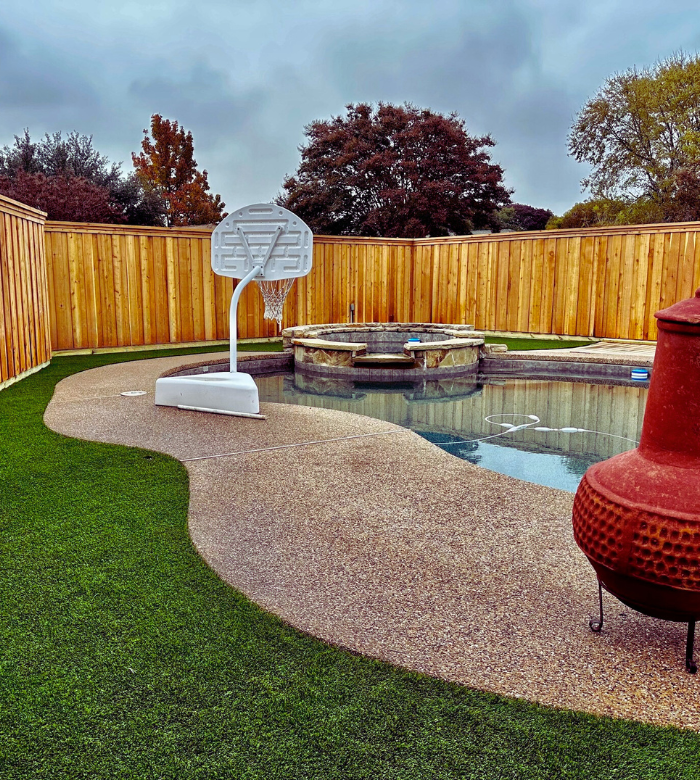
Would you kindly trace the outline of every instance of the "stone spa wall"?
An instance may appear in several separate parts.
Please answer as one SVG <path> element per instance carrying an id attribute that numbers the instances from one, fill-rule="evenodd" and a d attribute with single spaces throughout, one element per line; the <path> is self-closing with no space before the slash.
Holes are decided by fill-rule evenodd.
<path id="1" fill-rule="evenodd" d="M 296 371 L 356 378 L 362 380 L 388 381 L 475 373 L 478 368 L 480 349 L 484 343 L 483 334 L 474 332 L 473 326 L 414 323 L 363 323 L 351 325 L 318 325 L 290 328 L 283 331 L 284 349 L 293 351 Z"/>

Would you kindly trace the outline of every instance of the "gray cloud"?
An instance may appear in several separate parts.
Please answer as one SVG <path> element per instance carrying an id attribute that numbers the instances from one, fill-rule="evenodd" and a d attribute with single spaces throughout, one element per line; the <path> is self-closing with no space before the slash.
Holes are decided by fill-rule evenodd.
<path id="1" fill-rule="evenodd" d="M 63 63 L 55 62 L 42 48 L 0 28 L 0 106 L 3 112 L 21 114 L 46 109 L 62 112 L 71 107 L 88 107 L 95 104 L 96 96 L 90 84 Z"/>
<path id="2" fill-rule="evenodd" d="M 655 0 L 594 0 L 585 4 L 569 0 L 437 0 L 431 4 L 405 0 L 296 0 L 208 0 L 125 0 L 118 4 L 97 4 L 83 0 L 36 0 L 30 5 L 9 0 L 4 4 L 0 46 L 0 145 L 27 126 L 34 137 L 57 130 L 92 133 L 96 147 L 128 168 L 152 113 L 160 112 L 193 132 L 197 162 L 209 171 L 210 184 L 230 206 L 275 197 L 285 174 L 295 171 L 305 123 L 343 113 L 346 102 L 409 102 L 447 113 L 456 110 L 473 134 L 491 134 L 497 143 L 491 157 L 503 166 L 516 200 L 562 211 L 581 198 L 579 181 L 587 172 L 566 155 L 566 134 L 577 111 L 612 72 L 635 65 L 648 65 L 680 48 L 693 52 L 700 44 L 700 23 L 693 3 L 682 1 L 661 10 Z"/>

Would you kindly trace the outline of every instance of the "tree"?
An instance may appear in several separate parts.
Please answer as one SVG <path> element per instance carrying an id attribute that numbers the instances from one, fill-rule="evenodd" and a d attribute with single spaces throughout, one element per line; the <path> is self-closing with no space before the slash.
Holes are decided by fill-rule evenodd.
<path id="1" fill-rule="evenodd" d="M 618 217 L 625 209 L 625 203 L 621 200 L 602 199 L 590 199 L 583 202 L 577 203 L 560 217 L 552 216 L 546 224 L 546 229 L 570 229 L 594 227 L 615 224 L 619 224 Z"/>
<path id="2" fill-rule="evenodd" d="M 470 233 L 473 228 L 497 227 L 496 210 L 509 202 L 509 191 L 502 185 L 503 169 L 492 164 L 484 147 L 495 146 L 490 136 L 472 137 L 467 134 L 464 122 L 454 114 L 445 116 L 407 104 L 400 106 L 380 103 L 376 110 L 369 104 L 346 105 L 347 117 L 333 117 L 328 121 L 314 121 L 304 129 L 308 143 L 300 147 L 302 159 L 296 174 L 286 178 L 277 203 L 297 213 L 317 234 L 419 237 Z"/>
<path id="3" fill-rule="evenodd" d="M 667 205 L 665 211 L 655 199 L 641 196 L 635 200 L 591 199 L 576 204 L 561 216 L 554 216 L 547 222 L 546 229 L 573 229 L 591 227 L 602 227 L 608 225 L 625 225 L 659 223 L 666 221 L 681 221 L 695 219 L 690 213 L 700 214 L 700 203 L 697 199 L 700 194 L 700 183 L 696 179 L 694 189 L 692 179 L 688 179 L 683 192 L 679 187 L 678 194 Z"/>
<path id="4" fill-rule="evenodd" d="M 700 162 L 700 55 L 691 58 L 681 53 L 659 63 L 652 68 L 640 70 L 633 69 L 610 77 L 595 96 L 588 101 L 576 119 L 569 136 L 569 151 L 578 161 L 590 163 L 593 172 L 581 183 L 597 198 L 621 199 L 630 204 L 642 200 L 639 208 L 667 220 L 680 211 L 673 206 L 673 201 L 687 184 Z"/>
<path id="5" fill-rule="evenodd" d="M 0 192 L 49 212 L 49 219 L 73 221 L 117 222 L 142 225 L 163 225 L 164 204 L 157 194 L 143 187 L 135 173 L 124 176 L 119 163 L 112 163 L 93 147 L 92 137 L 73 132 L 64 139 L 61 133 L 47 134 L 39 142 L 33 142 L 26 128 L 22 136 L 15 136 L 14 145 L 0 149 Z"/>
<path id="6" fill-rule="evenodd" d="M 550 210 L 537 208 L 524 204 L 513 203 L 500 209 L 498 217 L 501 230 L 528 231 L 544 230 L 548 222 L 554 215 Z"/>
<path id="7" fill-rule="evenodd" d="M 191 132 L 186 132 L 177 122 L 164 119 L 158 113 L 151 116 L 151 138 L 147 129 L 143 131 L 142 152 L 138 155 L 132 154 L 133 164 L 143 185 L 158 193 L 166 203 L 166 225 L 191 225 L 217 223 L 226 215 L 220 196 L 208 194 L 209 187 L 207 170 L 199 172 L 193 156 L 193 138 Z"/>
<path id="8" fill-rule="evenodd" d="M 125 222 L 124 216 L 110 202 L 109 191 L 83 177 L 61 175 L 48 177 L 41 173 L 28 173 L 20 169 L 14 177 L 0 176 L 0 193 L 28 205 L 46 212 L 49 220 L 108 223 Z"/>
<path id="9" fill-rule="evenodd" d="M 166 205 L 160 194 L 153 189 L 146 186 L 135 172 L 123 177 L 109 187 L 111 201 L 123 214 L 125 222 L 132 225 L 161 226 L 165 224 Z"/>

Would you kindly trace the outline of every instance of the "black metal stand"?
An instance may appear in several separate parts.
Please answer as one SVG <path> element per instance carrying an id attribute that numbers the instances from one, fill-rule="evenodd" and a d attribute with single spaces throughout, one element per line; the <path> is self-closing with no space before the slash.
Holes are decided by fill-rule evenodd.
<path id="1" fill-rule="evenodd" d="M 686 656 L 685 661 L 686 669 L 689 673 L 694 674 L 697 672 L 697 664 L 693 657 L 695 629 L 695 625 L 696 621 L 694 620 L 688 622 L 688 628 L 686 648 Z"/>
<path id="2" fill-rule="evenodd" d="M 686 671 L 692 674 L 697 673 L 697 663 L 693 657 L 694 653 L 694 644 L 696 620 L 688 621 L 688 627 L 686 647 L 685 664 Z M 603 627 L 604 617 L 603 613 L 602 584 L 598 579 L 599 603 L 599 619 L 591 618 L 589 622 L 590 630 L 596 633 L 600 633 Z"/>
<path id="3" fill-rule="evenodd" d="M 604 620 L 603 613 L 602 586 L 600 580 L 598 580 L 599 600 L 599 618 L 600 619 L 596 620 L 592 618 L 589 622 L 589 626 L 592 631 L 597 633 L 601 632 L 603 625 Z"/>

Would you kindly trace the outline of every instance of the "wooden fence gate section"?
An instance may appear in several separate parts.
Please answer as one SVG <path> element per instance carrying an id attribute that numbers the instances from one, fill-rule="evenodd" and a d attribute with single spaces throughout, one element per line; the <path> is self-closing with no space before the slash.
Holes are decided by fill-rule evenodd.
<path id="1" fill-rule="evenodd" d="M 44 231 L 45 213 L 32 208 L 6 197 L 0 195 L 0 388 L 11 382 L 44 365 L 51 359 L 51 349 L 48 323 L 49 301 L 44 246 Z"/>

